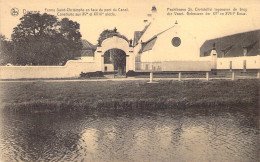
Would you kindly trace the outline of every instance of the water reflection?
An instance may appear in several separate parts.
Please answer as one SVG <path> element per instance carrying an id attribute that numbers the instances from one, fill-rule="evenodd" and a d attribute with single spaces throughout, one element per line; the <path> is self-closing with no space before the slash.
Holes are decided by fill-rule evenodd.
<path id="1" fill-rule="evenodd" d="M 186 110 L 155 110 L 135 112 L 116 111 L 89 113 L 43 114 L 15 114 L 1 113 L 0 133 L 1 159 L 4 161 L 93 161 L 172 161 L 173 159 L 177 161 L 256 161 L 258 158 L 259 144 L 259 137 L 258 116 L 255 109 L 250 109 L 246 112 L 238 109 L 234 110 L 202 109 L 190 109 Z"/>

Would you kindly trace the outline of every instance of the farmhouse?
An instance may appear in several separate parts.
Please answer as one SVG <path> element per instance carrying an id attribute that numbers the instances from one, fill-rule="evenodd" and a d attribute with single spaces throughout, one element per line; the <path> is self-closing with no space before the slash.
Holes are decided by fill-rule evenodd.
<path id="1" fill-rule="evenodd" d="M 92 44 L 86 40 L 82 40 L 83 47 L 81 51 L 81 56 L 75 60 L 69 60 L 65 66 L 0 66 L 0 79 L 38 78 L 66 78 L 79 77 L 80 73 L 94 72 L 98 71 L 107 72 L 113 72 L 121 69 L 121 75 L 129 71 L 142 72 L 167 72 L 171 71 L 178 72 L 199 72 L 240 70 L 242 72 L 251 71 L 258 72 L 260 69 L 260 30 L 245 32 L 205 41 L 203 45 L 199 47 L 194 36 L 186 30 L 177 22 L 162 23 L 157 17 L 157 12 L 156 7 L 153 7 L 150 14 L 147 15 L 147 20 L 144 20 L 144 25 L 142 30 L 133 32 L 133 40 L 128 40 L 116 35 L 106 39 L 96 45 Z M 116 51 L 122 56 L 121 63 L 122 69 L 113 64 L 113 55 Z"/>
<path id="2" fill-rule="evenodd" d="M 226 69 L 230 69 L 230 70 L 234 69 L 246 71 L 247 70 L 259 69 L 260 67 L 260 30 L 254 30 L 256 31 L 251 31 L 227 36 L 213 39 L 209 40 L 206 40 L 200 49 L 200 57 L 206 57 L 204 58 L 210 57 L 212 49 L 212 44 L 214 44 L 217 55 L 216 69 L 221 70 Z"/>

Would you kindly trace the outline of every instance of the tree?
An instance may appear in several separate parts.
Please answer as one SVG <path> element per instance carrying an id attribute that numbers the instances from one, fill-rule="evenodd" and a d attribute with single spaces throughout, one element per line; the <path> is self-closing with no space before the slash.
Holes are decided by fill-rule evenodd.
<path id="1" fill-rule="evenodd" d="M 125 52 L 119 49 L 111 49 L 107 51 L 110 55 L 108 56 L 111 56 L 112 60 L 111 60 L 114 66 L 114 69 L 118 69 L 119 73 L 119 75 L 122 75 L 123 73 L 123 69 L 125 68 L 126 62 L 126 56 Z M 116 27 L 114 30 L 108 30 L 108 29 L 103 31 L 100 35 L 99 39 L 98 40 L 100 46 L 104 40 L 111 37 L 116 36 L 125 39 L 128 43 L 128 39 L 123 35 L 122 35 L 118 32 L 117 31 Z"/>
<path id="2" fill-rule="evenodd" d="M 8 41 L 4 35 L 0 34 L 0 65 L 4 65 L 11 62 L 11 54 L 13 46 L 11 41 Z"/>
<path id="3" fill-rule="evenodd" d="M 67 18 L 63 18 L 59 24 L 60 24 L 60 32 L 62 36 L 62 38 L 66 38 L 64 39 L 60 39 L 63 40 L 63 44 L 66 45 L 67 49 L 67 55 L 63 56 L 65 57 L 65 60 L 73 59 L 75 57 L 79 57 L 80 55 L 80 51 L 82 48 L 81 35 L 79 31 L 80 25 L 79 23 L 75 22 L 72 21 Z"/>
<path id="4" fill-rule="evenodd" d="M 12 53 L 12 61 L 14 64 L 27 65 L 25 64 L 36 65 L 55 65 L 66 62 L 66 61 L 74 58 L 80 56 L 80 51 L 82 47 L 81 40 L 81 35 L 79 31 L 80 25 L 76 22 L 71 21 L 67 17 L 59 21 L 56 16 L 45 13 L 44 14 L 36 13 L 37 14 L 28 13 L 23 16 L 20 20 L 21 22 L 14 28 L 12 36 L 12 40 L 14 44 L 14 50 Z"/>

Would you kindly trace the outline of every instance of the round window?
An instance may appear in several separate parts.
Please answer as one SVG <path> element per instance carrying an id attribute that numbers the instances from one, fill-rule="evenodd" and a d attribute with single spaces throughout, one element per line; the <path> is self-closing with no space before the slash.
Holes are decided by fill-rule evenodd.
<path id="1" fill-rule="evenodd" d="M 172 40 L 172 45 L 176 47 L 180 46 L 181 42 L 181 39 L 178 37 L 174 37 Z"/>

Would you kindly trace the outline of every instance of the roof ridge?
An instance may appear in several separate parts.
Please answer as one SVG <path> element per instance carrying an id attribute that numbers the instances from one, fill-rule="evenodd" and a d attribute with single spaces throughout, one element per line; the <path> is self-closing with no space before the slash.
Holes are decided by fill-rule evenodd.
<path id="1" fill-rule="evenodd" d="M 81 41 L 83 46 L 83 49 L 94 49 L 92 50 L 96 49 L 96 46 L 98 45 L 94 45 L 87 40 L 86 39 L 82 39 Z"/>
<path id="2" fill-rule="evenodd" d="M 254 32 L 258 32 L 256 31 L 260 32 L 260 29 L 256 29 L 258 30 L 251 30 L 249 31 L 236 33 L 223 36 L 219 37 L 217 37 L 210 39 L 209 39 L 204 42 L 217 39 L 220 39 L 232 36 L 237 35 L 249 33 Z"/>
<path id="3" fill-rule="evenodd" d="M 148 28 L 151 24 L 151 22 L 147 25 L 146 25 L 142 31 L 143 32 L 145 33 Z"/>
<path id="4" fill-rule="evenodd" d="M 156 36 L 158 36 L 167 31 L 176 26 L 174 25 L 165 30 L 157 34 Z"/>
<path id="5" fill-rule="evenodd" d="M 88 41 L 89 40 L 83 39 L 81 40 L 84 41 L 90 45 L 93 46 L 93 44 Z"/>
<path id="6" fill-rule="evenodd" d="M 140 30 L 141 34 L 141 35 L 138 41 L 139 41 L 147 30 L 151 24 L 152 23 L 151 21 L 148 25 L 147 24 L 141 32 Z"/>
<path id="7" fill-rule="evenodd" d="M 160 35 L 174 27 L 176 26 L 174 25 L 168 28 L 169 29 L 164 30 L 161 32 L 155 35 L 149 39 L 145 42 L 142 43 L 147 43 L 154 39 L 155 38 L 156 38 Z"/>
<path id="8" fill-rule="evenodd" d="M 154 39 L 157 38 L 157 35 L 154 35 L 154 36 L 145 42 L 141 42 L 144 44 L 147 44 L 148 43 Z"/>

